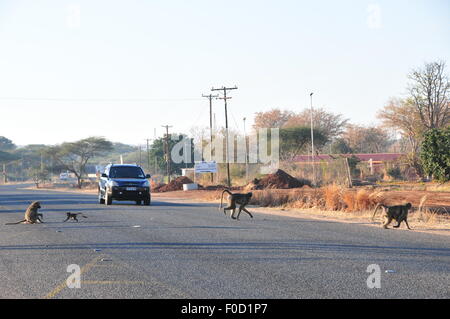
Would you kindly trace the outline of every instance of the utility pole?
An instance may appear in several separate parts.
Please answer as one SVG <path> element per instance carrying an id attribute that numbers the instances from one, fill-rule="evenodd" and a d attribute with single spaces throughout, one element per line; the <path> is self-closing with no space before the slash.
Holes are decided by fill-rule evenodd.
<path id="1" fill-rule="evenodd" d="M 147 144 L 147 169 L 149 172 L 150 168 L 150 150 L 149 143 L 150 139 L 147 138 L 146 140 Z"/>
<path id="2" fill-rule="evenodd" d="M 201 96 L 209 99 L 210 107 L 210 159 L 208 160 L 212 161 L 213 155 L 213 122 L 212 105 L 212 101 L 215 97 L 216 99 L 220 96 L 219 95 L 215 95 L 209 94 L 211 95 L 203 95 Z M 215 174 L 211 173 L 211 183 L 215 182 L 214 181 L 214 175 Z"/>
<path id="3" fill-rule="evenodd" d="M 311 135 L 312 153 L 311 151 L 312 156 L 312 160 L 313 176 L 313 184 L 315 187 L 316 183 L 315 164 L 314 145 L 314 141 L 313 122 L 313 94 L 315 93 L 310 93 L 311 103 Z"/>
<path id="4" fill-rule="evenodd" d="M 234 90 L 238 90 L 237 86 L 229 88 L 225 87 L 223 87 L 218 89 L 212 88 L 212 91 L 223 91 L 223 97 L 222 97 L 218 99 L 223 99 L 225 104 L 225 111 L 226 131 L 226 157 L 227 177 L 228 187 L 231 187 L 230 167 L 229 162 L 229 144 L 228 123 L 227 99 L 231 99 L 231 97 L 227 97 L 227 91 Z"/>
<path id="5" fill-rule="evenodd" d="M 155 168 L 154 175 L 157 175 L 158 174 L 157 161 L 157 156 L 155 151 L 154 166 Z M 154 138 L 155 142 L 157 138 L 156 135 L 156 128 L 154 128 Z"/>
<path id="6" fill-rule="evenodd" d="M 3 180 L 4 184 L 7 184 L 8 180 L 7 177 L 6 164 L 3 164 Z"/>
<path id="7" fill-rule="evenodd" d="M 249 169 L 248 164 L 248 153 L 247 142 L 246 125 L 246 117 L 243 118 L 244 126 L 244 132 L 245 150 L 245 156 L 246 174 L 246 182 L 248 182 Z"/>
<path id="8" fill-rule="evenodd" d="M 165 128 L 166 128 L 165 149 L 165 151 L 166 155 L 165 154 L 167 164 L 166 173 L 168 177 L 168 183 L 170 183 L 171 161 L 169 154 L 169 128 L 173 127 L 168 125 L 161 126 Z"/>

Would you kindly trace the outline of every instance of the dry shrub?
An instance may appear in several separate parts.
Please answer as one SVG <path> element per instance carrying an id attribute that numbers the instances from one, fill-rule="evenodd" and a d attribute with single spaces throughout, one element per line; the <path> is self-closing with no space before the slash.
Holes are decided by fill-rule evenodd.
<path id="1" fill-rule="evenodd" d="M 357 210 L 362 211 L 370 209 L 372 206 L 372 202 L 370 198 L 370 192 L 366 190 L 362 189 L 361 189 L 356 192 L 356 205 Z"/>
<path id="2" fill-rule="evenodd" d="M 349 212 L 360 211 L 365 211 L 371 209 L 380 201 L 378 197 L 379 192 L 374 192 L 370 190 L 361 189 L 357 191 L 353 190 L 347 190 L 341 186 L 337 185 L 331 185 L 320 188 L 312 189 L 310 188 L 294 189 L 288 192 L 280 190 L 276 190 L 270 189 L 253 191 L 253 196 L 251 204 L 263 207 L 282 207 L 302 209 L 316 208 L 337 211 L 345 210 Z"/>
<path id="3" fill-rule="evenodd" d="M 345 210 L 349 212 L 353 212 L 353 211 L 357 210 L 357 208 L 356 193 L 353 191 L 345 191 L 342 195 L 342 201 L 344 202 L 345 206 Z"/>
<path id="4" fill-rule="evenodd" d="M 435 224 L 438 218 L 437 213 L 429 209 L 426 209 L 424 212 L 423 210 L 420 217 L 424 223 L 429 224 Z"/>
<path id="5" fill-rule="evenodd" d="M 330 210 L 341 210 L 343 207 L 343 203 L 341 199 L 342 197 L 342 188 L 339 186 L 335 184 L 323 187 L 323 191 L 325 203 L 325 208 L 329 209 Z"/>

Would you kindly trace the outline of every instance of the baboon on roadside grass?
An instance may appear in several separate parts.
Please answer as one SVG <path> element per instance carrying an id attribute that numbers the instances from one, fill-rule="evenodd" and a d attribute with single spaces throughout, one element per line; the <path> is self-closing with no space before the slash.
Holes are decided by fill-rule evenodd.
<path id="1" fill-rule="evenodd" d="M 383 228 L 387 229 L 389 224 L 394 220 L 397 221 L 397 225 L 393 226 L 395 228 L 399 228 L 403 220 L 407 226 L 408 230 L 411 230 L 407 220 L 408 215 L 409 211 L 412 207 L 412 203 L 408 203 L 403 205 L 389 206 L 379 203 L 376 207 L 373 213 L 372 220 L 373 221 L 377 211 L 381 207 L 384 211 L 384 219 Z"/>

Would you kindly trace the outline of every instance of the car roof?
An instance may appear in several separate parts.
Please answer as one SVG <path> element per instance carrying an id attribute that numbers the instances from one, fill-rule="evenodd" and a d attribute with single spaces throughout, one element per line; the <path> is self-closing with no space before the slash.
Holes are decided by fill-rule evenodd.
<path id="1" fill-rule="evenodd" d="M 110 164 L 107 166 L 112 167 L 140 167 L 139 165 L 133 164 Z"/>

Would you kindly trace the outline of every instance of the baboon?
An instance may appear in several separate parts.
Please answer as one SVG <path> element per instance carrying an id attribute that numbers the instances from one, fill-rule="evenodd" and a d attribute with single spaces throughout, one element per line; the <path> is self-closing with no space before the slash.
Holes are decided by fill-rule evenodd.
<path id="1" fill-rule="evenodd" d="M 38 222 L 43 223 L 42 218 L 43 220 L 43 215 L 40 213 L 38 213 L 38 209 L 41 209 L 40 202 L 35 201 L 28 207 L 25 213 L 24 219 L 20 221 L 13 223 L 8 223 L 4 225 L 13 225 L 22 223 L 27 224 L 34 224 Z"/>
<path id="2" fill-rule="evenodd" d="M 389 206 L 379 203 L 375 209 L 372 217 L 372 221 L 373 221 L 376 213 L 379 208 L 382 207 L 384 211 L 384 219 L 383 228 L 387 229 L 389 224 L 394 220 L 397 220 L 397 225 L 393 226 L 395 228 L 399 228 L 403 220 L 406 224 L 408 229 L 411 230 L 407 220 L 408 215 L 409 211 L 412 207 L 412 203 L 408 203 L 403 205 Z"/>
<path id="3" fill-rule="evenodd" d="M 252 192 L 244 194 L 236 193 L 234 194 L 228 190 L 224 190 L 222 193 L 221 197 L 221 201 L 220 208 L 218 209 L 222 209 L 223 201 L 223 197 L 225 193 L 229 193 L 228 200 L 228 206 L 224 208 L 224 212 L 225 216 L 227 210 L 232 210 L 231 218 L 239 220 L 240 212 L 245 211 L 252 218 L 253 218 L 252 214 L 245 208 L 249 203 L 251 199 L 252 195 Z M 236 208 L 236 204 L 240 205 L 239 207 L 239 211 L 237 217 L 234 217 L 235 212 Z"/>
<path id="4" fill-rule="evenodd" d="M 89 218 L 82 213 L 75 213 L 67 212 L 67 218 L 62 222 L 65 222 L 70 219 L 74 220 L 78 222 L 77 216 L 80 216 L 84 218 Z"/>

